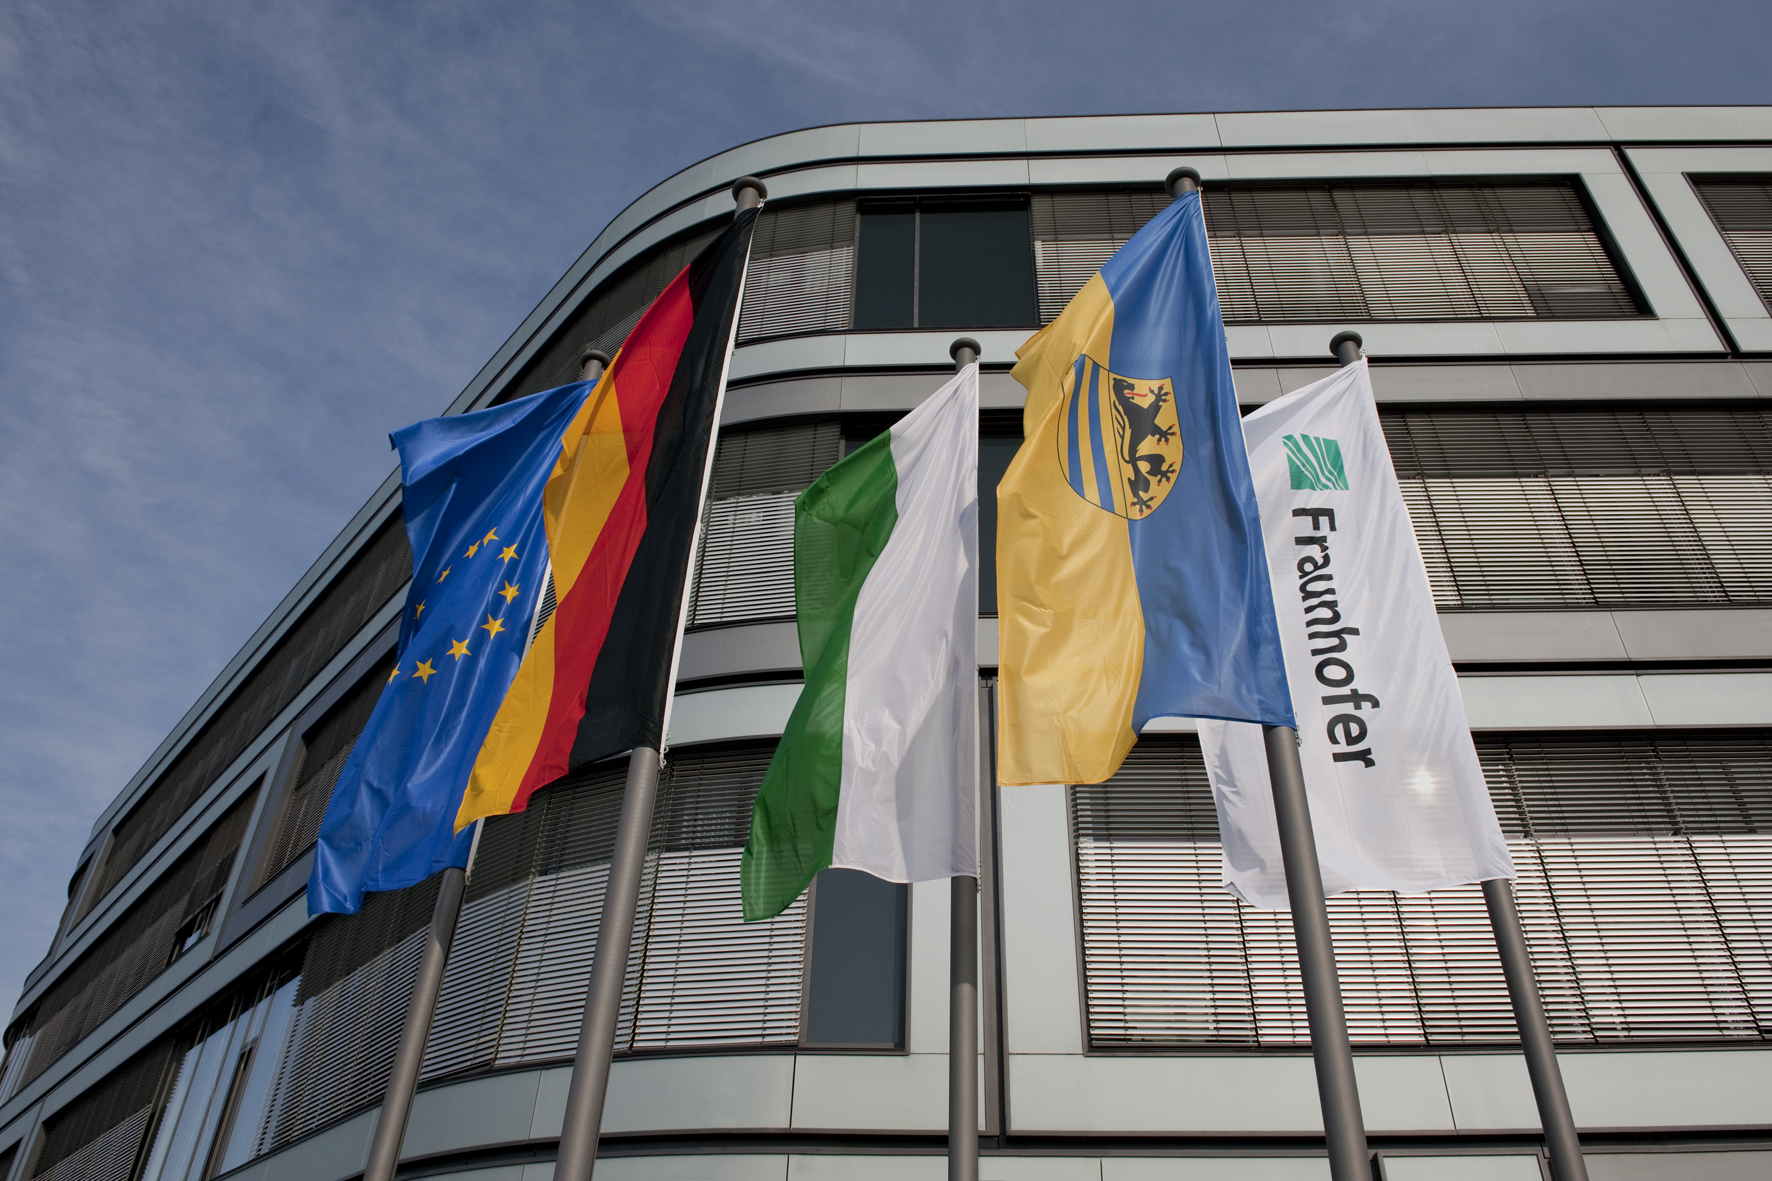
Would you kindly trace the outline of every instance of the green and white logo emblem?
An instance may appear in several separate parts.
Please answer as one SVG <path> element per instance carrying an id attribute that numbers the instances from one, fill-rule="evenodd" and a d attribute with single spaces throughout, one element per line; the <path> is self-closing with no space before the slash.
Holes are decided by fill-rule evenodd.
<path id="1" fill-rule="evenodd" d="M 1304 435 L 1284 435 L 1283 440 L 1290 472 L 1292 490 L 1345 490 L 1349 487 L 1339 444 L 1334 439 Z"/>

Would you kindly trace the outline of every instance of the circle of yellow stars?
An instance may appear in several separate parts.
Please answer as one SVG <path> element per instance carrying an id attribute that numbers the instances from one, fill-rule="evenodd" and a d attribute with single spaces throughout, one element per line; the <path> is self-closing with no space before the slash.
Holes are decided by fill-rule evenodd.
<path id="1" fill-rule="evenodd" d="M 484 537 L 468 546 L 464 558 L 471 559 L 494 542 L 503 540 L 498 537 L 495 528 L 488 531 Z M 432 659 L 418 661 L 414 670 L 408 676 L 427 684 L 430 677 L 438 674 Z M 503 596 L 506 610 L 521 592 L 521 586 L 505 579 L 503 587 L 493 592 L 494 596 Z M 466 639 L 452 639 L 447 656 L 452 657 L 458 665 L 462 657 L 473 655 Z M 487 631 L 489 639 L 506 631 L 502 617 L 496 617 L 489 612 L 486 623 L 479 625 L 478 629 Z M 519 557 L 515 544 L 504 546 L 497 556 L 505 564 Z M 387 684 L 391 684 L 402 676 L 402 670 L 398 662 L 390 673 Z M 414 619 L 421 617 L 427 603 L 421 600 L 414 609 Z M 445 567 L 436 581 L 440 584 L 448 578 L 454 567 Z"/>

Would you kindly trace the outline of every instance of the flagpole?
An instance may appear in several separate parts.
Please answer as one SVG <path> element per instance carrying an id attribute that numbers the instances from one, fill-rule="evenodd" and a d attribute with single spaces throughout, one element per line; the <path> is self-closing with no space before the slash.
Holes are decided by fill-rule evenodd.
<path id="1" fill-rule="evenodd" d="M 477 822 L 466 868 L 448 867 L 442 871 L 429 934 L 425 944 L 363 1174 L 364 1181 L 393 1181 L 422 1067 L 424 1053 L 436 1011 L 450 951 L 465 896 L 465 884 L 479 841 L 483 820 Z"/>
<path id="2" fill-rule="evenodd" d="M 1371 1181 L 1371 1165 L 1333 948 L 1295 728 L 1263 725 L 1263 732 L 1295 936 L 1332 1181 Z M 1192 168 L 1180 167 L 1169 172 L 1164 185 L 1175 199 L 1199 189 L 1200 174 Z"/>
<path id="3" fill-rule="evenodd" d="M 1531 1080 L 1555 1181 L 1588 1181 L 1577 1132 L 1510 881 L 1500 878 L 1482 881 L 1483 892 Z M 1344 331 L 1331 338 L 1330 350 L 1343 368 L 1359 360 L 1363 341 L 1358 332 Z"/>
<path id="4" fill-rule="evenodd" d="M 618 1021 L 662 761 L 661 750 L 643 746 L 631 752 L 594 954 L 554 1171 L 555 1181 L 590 1181 L 595 1165 Z M 759 206 L 767 192 L 761 180 L 746 176 L 733 184 L 733 192 L 740 212 Z M 672 654 L 660 743 L 664 744 L 684 629 L 680 621 Z M 704 500 L 714 455 L 711 439 L 701 488 Z M 698 522 L 691 549 L 690 578 L 701 529 Z M 718 398 L 723 398 L 727 375 L 723 369 Z M 720 407 L 716 402 L 713 430 L 718 431 Z M 729 337 L 726 364 L 730 365 L 733 337 Z M 687 610 L 688 585 L 683 586 L 683 610 Z M 739 315 L 735 308 L 733 319 L 734 338 Z"/>
<path id="5" fill-rule="evenodd" d="M 976 875 L 954 875 L 950 880 L 950 945 L 948 1155 L 947 1181 L 978 1181 L 978 966 L 979 883 Z M 953 342 L 949 350 L 957 373 L 979 360 L 980 348 L 977 340 L 965 336 Z"/>

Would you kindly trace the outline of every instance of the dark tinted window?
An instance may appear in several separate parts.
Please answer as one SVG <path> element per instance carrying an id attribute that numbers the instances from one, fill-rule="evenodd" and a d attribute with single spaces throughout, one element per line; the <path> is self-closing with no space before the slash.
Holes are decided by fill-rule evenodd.
<path id="1" fill-rule="evenodd" d="M 1039 322 L 1028 213 L 1027 209 L 926 205 L 921 211 L 919 234 L 919 328 L 975 328 L 1032 326 Z"/>
<path id="2" fill-rule="evenodd" d="M 860 208 L 854 323 L 856 329 L 1033 327 L 1040 319 L 1028 207 L 1025 203 L 932 201 L 865 203 Z"/>
<path id="3" fill-rule="evenodd" d="M 1022 442 L 1018 413 L 1001 416 L 1005 421 L 992 421 L 999 416 L 986 412 L 980 424 L 978 468 L 979 490 L 978 526 L 979 560 L 978 581 L 980 614 L 997 615 L 996 544 L 998 513 L 996 489 Z"/>
<path id="4" fill-rule="evenodd" d="M 908 888 L 854 870 L 828 869 L 817 876 L 815 887 L 806 1045 L 899 1048 L 903 1042 Z"/>
<path id="5" fill-rule="evenodd" d="M 909 204 L 862 208 L 859 225 L 854 324 L 856 329 L 894 329 L 914 326 L 916 218 L 915 208 Z"/>

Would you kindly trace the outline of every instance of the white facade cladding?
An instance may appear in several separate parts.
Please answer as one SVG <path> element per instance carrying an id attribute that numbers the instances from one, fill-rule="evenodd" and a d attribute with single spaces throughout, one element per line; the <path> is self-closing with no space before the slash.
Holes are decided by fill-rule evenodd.
<path id="1" fill-rule="evenodd" d="M 932 1181 L 944 1171 L 947 885 L 893 887 L 833 872 L 787 915 L 748 927 L 738 921 L 736 866 L 755 786 L 798 690 L 790 553 L 792 496 L 943 383 L 956 335 L 982 341 L 981 541 L 994 539 L 994 482 L 1021 439 L 1013 353 L 1164 202 L 1161 179 L 1177 164 L 1199 169 L 1240 400 L 1252 407 L 1325 374 L 1334 332 L 1362 333 L 1383 420 L 1497 810 L 1520 871 L 1520 908 L 1594 1178 L 1723 1178 L 1772 1176 L 1772 107 L 1257 113 L 856 125 L 797 131 L 733 149 L 664 181 L 618 215 L 449 408 L 459 412 L 571 380 L 586 345 L 614 350 L 647 302 L 732 212 L 731 180 L 752 173 L 768 183 L 728 396 L 612 1082 L 601 1175 L 644 1181 Z M 0 1080 L 0 1179 L 346 1178 L 360 1171 L 433 890 L 375 896 L 359 917 L 308 923 L 301 892 L 319 811 L 385 676 L 409 562 L 391 476 L 95 824 L 58 936 L 13 1013 Z M 1189 722 L 1161 720 L 1110 785 L 998 790 L 983 870 L 983 1176 L 992 1181 L 1327 1177 L 1287 916 L 1240 907 L 1218 885 L 1217 827 Z M 622 775 L 594 766 L 541 793 L 528 813 L 487 825 L 404 1153 L 410 1174 L 504 1181 L 550 1175 Z M 1543 1177 L 1537 1118 L 1479 895 L 1474 888 L 1412 898 L 1356 893 L 1330 903 L 1367 1125 L 1387 1179 Z M 982 683 L 995 676 L 994 580 L 980 579 Z"/>

